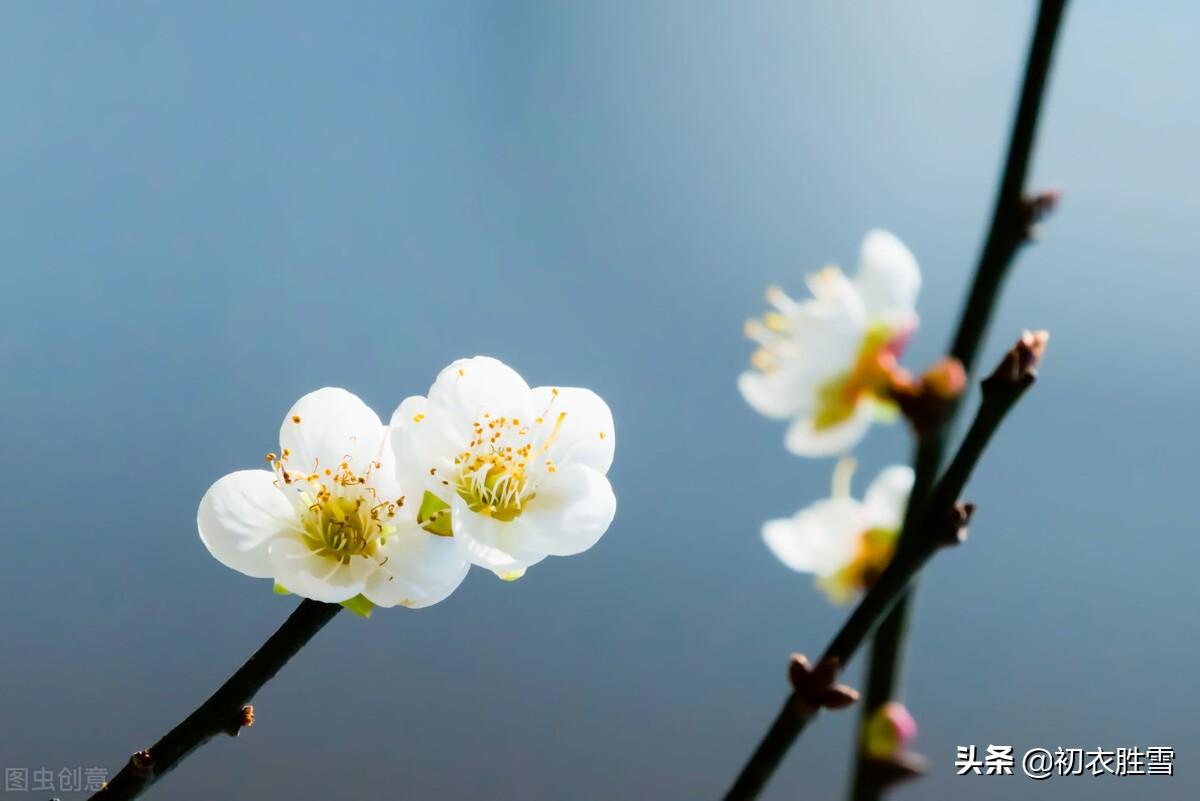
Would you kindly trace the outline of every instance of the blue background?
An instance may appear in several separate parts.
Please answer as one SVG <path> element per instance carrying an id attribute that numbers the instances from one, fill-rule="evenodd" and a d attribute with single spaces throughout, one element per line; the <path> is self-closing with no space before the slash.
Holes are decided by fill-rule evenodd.
<path id="1" fill-rule="evenodd" d="M 983 236 L 1033 16 L 1032 2 L 698 3 L 41 3 L 0 6 L 0 503 L 3 513 L 0 764 L 19 767 L 118 766 L 198 703 L 279 624 L 295 603 L 211 560 L 195 534 L 195 507 L 206 486 L 228 470 L 258 465 L 290 403 L 319 385 L 345 385 L 385 415 L 454 358 L 484 352 L 509 362 L 533 384 L 589 385 L 609 401 L 617 420 L 617 521 L 590 553 L 541 565 L 513 585 L 476 571 L 450 600 L 426 611 L 340 617 L 255 700 L 260 721 L 243 737 L 213 741 L 156 790 L 156 798 L 717 798 L 778 709 L 789 650 L 817 651 L 845 615 L 765 551 L 758 527 L 826 493 L 831 465 L 788 456 L 781 425 L 755 416 L 733 387 L 752 349 L 740 333 L 771 282 L 801 294 L 803 274 L 833 260 L 852 268 L 862 233 L 878 225 L 899 233 L 922 262 L 921 329 L 906 359 L 916 369 L 944 348 Z M 1073 3 L 1050 87 L 1031 178 L 1067 192 L 1041 243 L 1023 252 L 982 358 L 991 364 L 1024 326 L 1054 332 L 1041 383 L 1009 420 L 968 491 L 980 507 L 969 544 L 935 561 L 920 589 L 906 693 L 932 773 L 896 798 L 1192 798 L 1200 786 L 1195 508 L 1198 136 L 1196 6 L 1112 1 Z M 1176 747 L 1176 778 L 955 778 L 955 745 Z M 847 775 L 853 714 L 823 716 L 788 759 L 768 797 L 837 797 Z M 907 458 L 909 436 L 901 426 L 874 430 L 860 451 L 859 491 L 881 466 Z"/>

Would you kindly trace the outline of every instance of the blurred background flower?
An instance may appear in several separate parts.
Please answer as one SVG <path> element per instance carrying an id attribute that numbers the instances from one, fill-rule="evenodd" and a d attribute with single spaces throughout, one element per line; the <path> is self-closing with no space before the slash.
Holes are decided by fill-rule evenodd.
<path id="1" fill-rule="evenodd" d="M 915 258 L 892 233 L 873 229 L 863 240 L 858 270 L 851 280 L 836 267 L 828 267 L 806 278 L 813 297 L 798 302 L 774 285 L 765 296 L 775 309 L 745 325 L 746 334 L 760 345 L 751 358 L 752 370 L 740 374 L 737 384 L 747 402 L 758 412 L 773 418 L 793 418 L 785 436 L 786 448 L 800 456 L 825 456 L 848 452 L 859 443 L 874 419 L 893 420 L 897 414 L 890 398 L 891 377 L 905 344 L 917 326 L 916 300 L 921 278 Z"/>

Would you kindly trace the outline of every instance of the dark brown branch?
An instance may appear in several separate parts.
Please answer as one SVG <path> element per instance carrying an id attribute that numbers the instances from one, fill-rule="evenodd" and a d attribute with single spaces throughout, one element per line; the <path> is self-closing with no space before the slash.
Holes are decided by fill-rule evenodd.
<path id="1" fill-rule="evenodd" d="M 899 543 L 895 556 L 828 645 L 816 667 L 810 670 L 803 661 L 803 681 L 796 681 L 797 660 L 793 659 L 792 678 L 793 688 L 774 723 L 726 796 L 727 801 L 755 799 L 791 745 L 821 707 L 834 708 L 844 705 L 845 689 L 836 684 L 837 670 L 848 661 L 901 596 L 928 559 L 943 546 L 960 542 L 974 508 L 958 500 L 977 462 L 1001 422 L 1036 377 L 1036 367 L 1046 344 L 1046 334 L 1025 334 L 1009 352 L 993 374 L 982 383 L 983 397 L 974 421 L 954 459 L 932 489 L 930 499 L 911 536 Z"/>
<path id="2" fill-rule="evenodd" d="M 120 801 L 136 798 L 197 748 L 221 733 L 236 735 L 240 729 L 253 723 L 253 708 L 247 706 L 255 694 L 322 628 L 342 609 L 340 605 L 304 600 L 275 633 L 205 702 L 149 749 L 135 753 L 124 768 L 101 790 L 91 797 L 93 801 Z"/>
<path id="3" fill-rule="evenodd" d="M 1048 192 L 1027 199 L 1024 188 L 1046 82 L 1061 21 L 1068 0 L 1042 0 L 1029 53 L 1019 104 L 991 224 L 969 294 L 961 315 L 950 354 L 960 361 L 968 373 L 972 372 L 981 341 L 991 319 L 1001 285 L 1018 248 L 1030 239 L 1032 228 L 1044 214 L 1052 208 L 1058 193 Z"/>
<path id="4" fill-rule="evenodd" d="M 1018 105 L 991 223 L 973 280 L 951 346 L 951 355 L 959 360 L 968 374 L 972 373 L 982 341 L 986 333 L 1005 278 L 1020 247 L 1034 236 L 1038 222 L 1054 208 L 1059 198 L 1057 191 L 1043 192 L 1028 198 L 1024 192 L 1045 86 L 1067 0 L 1041 0 Z M 899 685 L 905 639 L 912 602 L 911 588 L 879 627 L 872 644 L 862 716 L 864 721 L 873 710 L 893 697 Z M 921 433 L 915 465 L 918 477 L 909 508 L 923 506 L 927 498 L 920 491 L 922 469 L 931 470 L 935 476 L 944 457 L 948 435 L 956 417 L 957 405 L 952 403 L 948 417 L 938 429 Z M 883 788 L 872 777 L 859 748 L 850 798 L 854 801 L 877 801 Z"/>

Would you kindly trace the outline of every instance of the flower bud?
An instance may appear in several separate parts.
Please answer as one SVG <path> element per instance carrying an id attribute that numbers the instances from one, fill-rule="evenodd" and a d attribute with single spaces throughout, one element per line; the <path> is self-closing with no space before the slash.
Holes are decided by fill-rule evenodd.
<path id="1" fill-rule="evenodd" d="M 888 702 L 877 708 L 865 723 L 863 733 L 863 748 L 867 755 L 876 759 L 887 759 L 899 756 L 904 753 L 908 744 L 915 737 L 917 730 L 916 722 L 904 705 L 897 702 Z"/>

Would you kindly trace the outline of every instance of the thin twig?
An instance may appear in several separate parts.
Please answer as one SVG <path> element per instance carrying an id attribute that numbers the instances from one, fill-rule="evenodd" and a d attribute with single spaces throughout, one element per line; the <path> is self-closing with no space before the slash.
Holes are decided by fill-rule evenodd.
<path id="1" fill-rule="evenodd" d="M 838 667 L 847 663 L 868 635 L 904 593 L 915 575 L 941 546 L 960 541 L 973 508 L 957 501 L 967 480 L 999 424 L 1036 377 L 1036 367 L 1045 346 L 1045 334 L 1026 334 L 1007 354 L 995 372 L 983 384 L 983 397 L 974 421 L 953 461 L 933 488 L 923 514 L 905 542 L 899 544 L 895 556 L 828 645 L 817 666 L 809 671 L 806 660 L 794 658 L 792 669 L 793 689 L 774 723 L 726 796 L 726 801 L 755 799 L 793 742 L 822 706 L 837 706 L 847 691 L 833 684 Z"/>
<path id="2" fill-rule="evenodd" d="M 105 787 L 91 797 L 92 801 L 125 801 L 138 796 L 205 742 L 222 733 L 236 735 L 239 729 L 253 721 L 253 709 L 246 706 L 258 691 L 323 627 L 342 609 L 340 605 L 304 600 L 273 635 L 207 700 L 178 725 L 147 750 L 135 753 L 126 765 Z"/>
<path id="3" fill-rule="evenodd" d="M 1021 93 L 992 219 L 971 287 L 961 313 L 950 351 L 960 362 L 969 376 L 972 372 L 1004 280 L 1019 248 L 1030 239 L 1034 226 L 1054 205 L 1058 194 L 1050 191 L 1029 199 L 1024 193 L 1027 173 L 1052 56 L 1067 0 L 1042 0 L 1030 48 Z M 915 583 L 884 620 L 874 636 L 866 676 L 866 686 L 859 727 L 880 706 L 893 698 L 899 685 L 908 620 Z M 923 471 L 932 477 L 939 470 L 958 408 L 955 402 L 941 426 L 920 436 L 914 465 L 917 476 L 908 511 L 924 506 L 931 479 L 922 480 Z M 854 801 L 877 801 L 884 790 L 874 779 L 865 753 L 858 747 L 850 798 Z M 905 524 L 900 540 L 907 536 Z"/>

